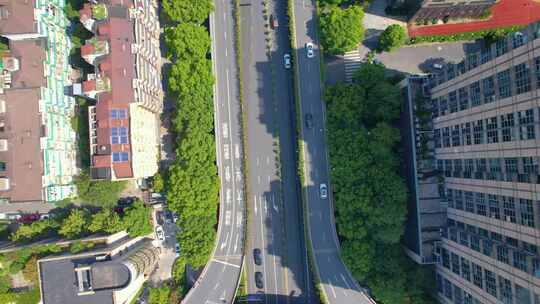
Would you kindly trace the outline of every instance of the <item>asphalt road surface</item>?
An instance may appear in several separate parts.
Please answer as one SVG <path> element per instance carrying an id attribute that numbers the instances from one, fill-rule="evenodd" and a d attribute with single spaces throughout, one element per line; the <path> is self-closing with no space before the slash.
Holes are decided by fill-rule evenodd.
<path id="1" fill-rule="evenodd" d="M 206 266 L 196 283 L 182 302 L 188 304 L 220 304 L 233 302 L 243 260 L 244 214 L 245 198 L 243 186 L 241 124 L 240 107 L 234 45 L 235 45 L 234 29 L 233 0 L 215 0 L 215 12 L 210 18 L 210 32 L 212 40 L 212 53 L 213 67 L 216 83 L 214 87 L 215 119 L 217 159 L 221 181 L 220 196 L 220 209 L 217 241 L 212 258 Z"/>
<path id="2" fill-rule="evenodd" d="M 297 62 L 301 106 L 302 124 L 302 138 L 304 142 L 305 176 L 304 190 L 307 199 L 309 234 L 312 244 L 316 266 L 320 278 L 324 294 L 330 304 L 355 304 L 374 303 L 358 285 L 340 258 L 339 243 L 336 233 L 333 212 L 331 191 L 329 191 L 329 198 L 325 199 L 320 198 L 319 188 L 321 183 L 327 184 L 330 190 L 328 163 L 324 132 L 325 118 L 325 110 L 321 95 L 320 68 L 320 56 L 316 34 L 316 17 L 315 0 L 295 0 L 294 9 L 294 14 L 296 30 Z M 307 58 L 304 45 L 308 42 L 312 42 L 315 46 L 315 58 Z M 313 126 L 309 128 L 305 125 L 304 119 L 307 112 L 313 116 Z"/>
<path id="3" fill-rule="evenodd" d="M 288 36 L 286 14 L 286 1 L 269 1 L 269 11 L 278 21 L 279 26 L 274 29 L 265 27 L 267 20 L 263 13 L 263 1 L 241 0 L 240 5 L 241 27 L 245 91 L 248 144 L 249 179 L 250 195 L 249 199 L 251 216 L 246 264 L 248 292 L 254 294 L 262 292 L 264 303 L 314 303 L 304 242 L 298 184 L 296 177 L 294 127 L 294 111 L 291 71 L 283 66 L 283 54 L 290 51 Z M 255 248 L 261 249 L 261 265 L 255 265 L 253 254 Z M 261 272 L 263 279 L 263 288 L 256 287 L 255 272 Z M 271 52 L 269 57 L 266 40 L 267 36 L 271 38 Z M 279 164 L 283 167 L 280 171 Z"/>

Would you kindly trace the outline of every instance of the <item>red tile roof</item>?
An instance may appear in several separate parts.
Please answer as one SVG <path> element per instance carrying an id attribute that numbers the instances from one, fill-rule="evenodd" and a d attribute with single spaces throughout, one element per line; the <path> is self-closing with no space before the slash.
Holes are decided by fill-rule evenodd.
<path id="1" fill-rule="evenodd" d="M 446 35 L 458 33 L 475 31 L 494 28 L 506 27 L 516 25 L 527 25 L 540 19 L 540 2 L 533 0 L 501 0 L 491 8 L 492 16 L 488 20 L 472 22 L 451 24 L 447 24 L 423 26 L 417 26 L 413 24 L 409 24 L 408 32 L 411 37 L 419 36 Z"/>

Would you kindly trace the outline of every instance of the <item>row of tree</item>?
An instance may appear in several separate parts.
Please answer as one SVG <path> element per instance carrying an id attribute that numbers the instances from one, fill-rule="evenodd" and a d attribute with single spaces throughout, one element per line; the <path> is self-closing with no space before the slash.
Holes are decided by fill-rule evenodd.
<path id="1" fill-rule="evenodd" d="M 165 29 L 165 39 L 168 57 L 172 63 L 168 75 L 167 95 L 175 102 L 175 111 L 172 120 L 176 136 L 176 161 L 168 170 L 165 186 L 169 208 L 180 215 L 177 223 L 180 233 L 177 237 L 183 253 L 175 264 L 175 276 L 182 289 L 185 268 L 187 264 L 197 268 L 206 264 L 214 245 L 216 234 L 219 183 L 216 164 L 213 109 L 213 89 L 214 79 L 209 58 L 210 40 L 208 30 L 202 25 L 213 9 L 213 0 L 163 0 L 163 16 L 171 25 Z"/>
<path id="2" fill-rule="evenodd" d="M 393 126 L 400 113 L 400 90 L 385 78 L 385 70 L 382 65 L 364 64 L 355 75 L 353 84 L 339 84 L 328 88 L 325 94 L 328 111 L 327 123 L 331 173 L 334 191 L 336 224 L 342 248 L 342 257 L 356 279 L 368 285 L 376 299 L 382 303 L 421 303 L 426 296 L 424 289 L 420 288 L 427 276 L 422 269 L 416 268 L 403 253 L 400 244 L 406 212 L 407 188 L 399 173 L 399 162 L 398 147 L 400 139 L 399 130 Z"/>
<path id="3" fill-rule="evenodd" d="M 138 200 L 130 206 L 124 209 L 121 216 L 111 209 L 107 208 L 102 209 L 96 213 L 84 208 L 74 208 L 69 211 L 62 211 L 54 213 L 49 219 L 40 220 L 27 224 L 21 225 L 11 236 L 11 241 L 24 242 L 32 241 L 48 237 L 59 236 L 70 239 L 78 238 L 95 233 L 105 233 L 110 234 L 125 230 L 133 237 L 146 235 L 152 232 L 150 209 L 145 206 L 141 201 Z"/>

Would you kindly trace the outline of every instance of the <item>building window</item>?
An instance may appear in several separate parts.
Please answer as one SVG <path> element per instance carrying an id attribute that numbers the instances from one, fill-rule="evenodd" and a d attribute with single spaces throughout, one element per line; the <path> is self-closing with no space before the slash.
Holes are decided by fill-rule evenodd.
<path id="1" fill-rule="evenodd" d="M 526 226 L 535 228 L 534 220 L 534 217 L 532 200 L 526 199 L 521 199 L 520 197 L 519 201 L 520 217 L 520 224 Z"/>
<path id="2" fill-rule="evenodd" d="M 483 101 L 484 103 L 488 103 L 494 101 L 495 89 L 494 79 L 492 75 L 482 80 L 483 98 L 484 96 Z"/>
<path id="3" fill-rule="evenodd" d="M 5 172 L 7 169 L 7 163 L 3 161 L 0 161 L 0 172 Z"/>
<path id="4" fill-rule="evenodd" d="M 474 170 L 474 163 L 473 159 L 465 159 L 464 177 L 467 178 L 471 178 L 471 174 Z"/>
<path id="5" fill-rule="evenodd" d="M 507 279 L 503 277 L 499 276 L 500 299 L 503 303 L 508 304 L 512 304 L 513 302 L 513 298 L 511 282 Z"/>
<path id="6" fill-rule="evenodd" d="M 538 254 L 538 250 L 537 246 L 524 241 L 522 241 L 522 246 L 525 251 L 534 255 L 536 255 Z"/>
<path id="7" fill-rule="evenodd" d="M 499 92 L 499 97 L 502 98 L 506 98 L 511 96 L 512 94 L 510 71 L 509 69 L 506 70 L 498 73 L 497 76 Z"/>
<path id="8" fill-rule="evenodd" d="M 448 114 L 448 103 L 446 98 L 444 97 L 440 97 L 439 100 L 439 106 L 440 116 L 443 116 Z"/>
<path id="9" fill-rule="evenodd" d="M 443 147 L 450 147 L 450 132 L 449 127 L 445 127 L 442 132 L 442 135 Z"/>
<path id="10" fill-rule="evenodd" d="M 514 250 L 513 253 L 513 266 L 518 269 L 525 272 L 529 272 L 528 271 L 526 256 L 525 254 L 517 250 Z"/>
<path id="11" fill-rule="evenodd" d="M 441 293 L 443 292 L 442 278 L 440 274 L 438 273 L 436 273 L 436 287 L 438 292 Z"/>
<path id="12" fill-rule="evenodd" d="M 529 290 L 517 284 L 515 284 L 516 303 L 521 304 L 531 304 L 531 294 Z"/>
<path id="13" fill-rule="evenodd" d="M 472 107 L 477 106 L 481 104 L 481 96 L 480 83 L 478 80 L 470 85 L 471 105 Z"/>
<path id="14" fill-rule="evenodd" d="M 519 131 L 520 136 L 520 140 L 524 140 L 535 139 L 535 128 L 534 121 L 535 123 L 534 113 L 533 109 L 529 109 L 527 110 L 518 112 L 518 118 L 520 126 Z"/>
<path id="15" fill-rule="evenodd" d="M 495 297 L 497 297 L 497 287 L 496 278 L 493 272 L 490 271 L 486 269 L 484 269 L 485 280 L 486 284 L 485 289 L 489 294 Z"/>
<path id="16" fill-rule="evenodd" d="M 454 290 L 454 304 L 463 304 L 463 294 L 462 289 L 455 285 L 453 286 Z"/>
<path id="17" fill-rule="evenodd" d="M 444 248 L 442 248 L 442 263 L 444 268 L 450 269 L 450 257 L 448 251 Z"/>
<path id="18" fill-rule="evenodd" d="M 514 128 L 515 124 L 514 115 L 513 113 L 508 113 L 510 114 L 502 115 L 500 117 L 501 121 L 502 133 L 502 138 L 503 142 L 507 142 L 512 141 L 515 139 L 514 132 Z"/>
<path id="19" fill-rule="evenodd" d="M 473 197 L 473 193 L 469 191 L 465 191 L 464 193 L 465 199 L 465 211 L 472 213 L 474 213 L 474 206 Z"/>
<path id="20" fill-rule="evenodd" d="M 499 203 L 498 199 L 496 195 L 489 194 L 488 197 L 489 206 L 490 216 L 493 218 L 498 219 L 502 218 L 500 216 L 500 210 Z"/>
<path id="21" fill-rule="evenodd" d="M 467 123 L 461 125 L 462 131 L 463 141 L 463 145 L 470 145 L 472 144 L 472 140 L 471 125 L 468 121 Z"/>
<path id="22" fill-rule="evenodd" d="M 461 190 L 455 190 L 454 193 L 454 197 L 455 207 L 456 209 L 463 210 L 463 191 Z"/>
<path id="23" fill-rule="evenodd" d="M 537 57 L 535 60 L 536 74 L 536 78 L 537 88 L 540 88 L 540 57 Z"/>
<path id="24" fill-rule="evenodd" d="M 458 242 L 457 237 L 457 230 L 454 228 L 450 228 L 449 230 L 449 234 L 450 240 L 451 240 L 457 243 Z"/>
<path id="25" fill-rule="evenodd" d="M 111 119 L 123 119 L 127 118 L 127 110 L 125 109 L 111 109 L 110 111 L 110 115 Z"/>
<path id="26" fill-rule="evenodd" d="M 502 245 L 498 245 L 500 246 L 497 246 L 497 260 L 507 264 L 510 264 L 509 260 L 508 249 L 508 248 Z"/>
<path id="27" fill-rule="evenodd" d="M 460 138 L 460 129 L 459 125 L 455 125 L 452 129 L 452 146 L 454 147 L 459 146 L 461 145 Z"/>
<path id="28" fill-rule="evenodd" d="M 491 60 L 492 59 L 491 46 L 492 45 L 490 45 L 486 47 L 481 49 L 481 64 L 483 64 Z"/>
<path id="29" fill-rule="evenodd" d="M 113 162 L 128 162 L 129 160 L 129 156 L 128 152 L 113 152 L 112 154 Z"/>
<path id="30" fill-rule="evenodd" d="M 492 256 L 493 248 L 493 244 L 490 240 L 484 239 L 482 241 L 482 253 L 487 256 Z"/>
<path id="31" fill-rule="evenodd" d="M 432 114 L 433 118 L 435 118 L 439 117 L 439 103 L 437 98 L 433 98 L 431 101 L 432 105 Z"/>
<path id="32" fill-rule="evenodd" d="M 473 69 L 478 66 L 479 62 L 478 61 L 478 54 L 476 53 L 472 53 L 468 55 L 468 60 L 467 58 L 469 70 Z"/>
<path id="33" fill-rule="evenodd" d="M 466 280 L 470 282 L 471 281 L 470 270 L 470 265 L 469 261 L 465 259 L 462 256 L 461 261 L 461 276 Z"/>
<path id="34" fill-rule="evenodd" d="M 482 268 L 478 265 L 474 263 L 471 262 L 473 271 L 473 284 L 480 288 L 483 288 L 483 283 Z"/>
<path id="35" fill-rule="evenodd" d="M 455 274 L 460 275 L 460 270 L 459 257 L 457 254 L 453 253 L 451 253 L 451 260 L 452 270 Z"/>
<path id="36" fill-rule="evenodd" d="M 513 43 L 513 47 L 514 49 L 519 47 L 523 45 L 526 41 L 527 36 L 520 32 L 515 32 L 513 35 L 513 40 L 512 38 Z"/>
<path id="37" fill-rule="evenodd" d="M 471 249 L 476 250 L 474 251 L 480 252 L 480 239 L 479 237 L 475 235 L 471 235 L 470 238 Z"/>
<path id="38" fill-rule="evenodd" d="M 487 132 L 487 143 L 497 143 L 499 142 L 498 133 L 498 123 L 497 118 L 496 116 L 485 120 Z"/>
<path id="39" fill-rule="evenodd" d="M 460 178 L 462 174 L 462 160 L 460 159 L 454 159 L 453 162 L 453 177 L 458 178 Z"/>
<path id="40" fill-rule="evenodd" d="M 128 142 L 127 132 L 127 128 L 125 127 L 112 127 L 111 130 L 111 143 L 114 144 L 127 144 Z"/>
<path id="41" fill-rule="evenodd" d="M 449 299 L 452 300 L 453 291 L 452 289 L 452 285 L 450 281 L 446 279 L 444 279 L 444 296 Z"/>
<path id="42" fill-rule="evenodd" d="M 538 172 L 538 166 L 536 163 L 536 159 L 533 159 L 533 157 L 524 157 L 522 158 L 523 168 L 523 172 L 526 174 L 537 174 Z"/>
<path id="43" fill-rule="evenodd" d="M 455 78 L 456 74 L 455 72 L 455 68 L 453 64 L 447 64 L 447 76 L 448 80 L 450 80 L 454 78 Z"/>
<path id="44" fill-rule="evenodd" d="M 487 216 L 487 210 L 486 206 L 485 195 L 482 193 L 476 193 L 475 199 L 476 207 L 476 213 L 483 216 Z"/>
<path id="45" fill-rule="evenodd" d="M 469 104 L 468 93 L 467 88 L 463 87 L 465 88 L 461 88 L 458 90 L 459 100 L 459 110 L 465 110 L 469 108 Z"/>
<path id="46" fill-rule="evenodd" d="M 540 260 L 536 258 L 535 258 L 533 259 L 532 260 L 532 275 L 537 278 L 540 278 Z"/>
<path id="47" fill-rule="evenodd" d="M 531 81 L 529 73 L 529 69 L 526 63 L 522 63 L 514 67 L 515 71 L 516 93 L 521 94 L 527 92 L 531 90 Z"/>
<path id="48" fill-rule="evenodd" d="M 507 39 L 505 38 L 503 38 L 496 41 L 496 57 L 498 57 L 508 52 L 508 46 Z"/>
<path id="49" fill-rule="evenodd" d="M 457 92 L 455 91 L 453 91 L 449 93 L 449 103 L 450 113 L 454 113 L 458 111 L 457 94 Z"/>
<path id="50" fill-rule="evenodd" d="M 515 204 L 514 199 L 513 197 L 509 197 L 503 196 L 503 208 L 504 220 L 509 222 L 516 223 L 516 219 Z"/>
<path id="51" fill-rule="evenodd" d="M 464 246 L 469 247 L 469 241 L 468 234 L 466 232 L 460 231 L 459 234 L 459 243 Z"/>
<path id="52" fill-rule="evenodd" d="M 478 301 L 472 297 L 472 295 L 464 291 L 464 299 L 463 303 L 466 304 L 475 304 L 478 302 L 472 302 L 474 301 Z"/>
<path id="53" fill-rule="evenodd" d="M 474 140 L 474 144 L 484 144 L 485 142 L 484 135 L 483 120 L 478 120 L 475 122 L 473 122 L 473 130 Z"/>

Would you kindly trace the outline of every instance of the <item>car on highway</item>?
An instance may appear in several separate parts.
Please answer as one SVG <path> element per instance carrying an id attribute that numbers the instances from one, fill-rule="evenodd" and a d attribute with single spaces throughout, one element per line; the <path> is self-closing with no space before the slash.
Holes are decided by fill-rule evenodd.
<path id="1" fill-rule="evenodd" d="M 262 289 L 264 288 L 263 276 L 261 272 L 255 272 L 255 283 L 257 288 Z"/>
<path id="2" fill-rule="evenodd" d="M 273 29 L 276 29 L 279 25 L 277 18 L 278 17 L 275 17 L 272 13 L 270 16 L 270 24 Z"/>
<path id="3" fill-rule="evenodd" d="M 162 240 L 160 241 L 164 241 L 165 240 L 164 231 L 162 227 L 163 226 L 157 226 L 155 231 L 157 239 Z"/>
<path id="4" fill-rule="evenodd" d="M 255 248 L 253 251 L 254 264 L 255 263 L 257 265 L 261 265 L 262 263 L 261 250 L 259 248 Z"/>
<path id="5" fill-rule="evenodd" d="M 284 66 L 286 69 L 290 69 L 291 67 L 291 55 L 287 53 L 285 54 L 284 55 Z"/>
<path id="6" fill-rule="evenodd" d="M 306 113 L 305 116 L 305 124 L 307 128 L 312 128 L 313 126 L 313 117 L 311 113 Z"/>
<path id="7" fill-rule="evenodd" d="M 305 45 L 307 58 L 313 58 L 314 56 L 314 47 L 313 43 L 309 42 L 308 41 Z"/>
<path id="8" fill-rule="evenodd" d="M 327 199 L 328 195 L 328 191 L 327 186 L 325 183 L 321 183 L 319 188 L 320 196 L 321 199 Z"/>

